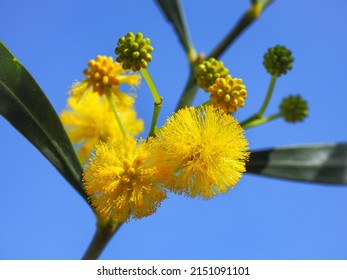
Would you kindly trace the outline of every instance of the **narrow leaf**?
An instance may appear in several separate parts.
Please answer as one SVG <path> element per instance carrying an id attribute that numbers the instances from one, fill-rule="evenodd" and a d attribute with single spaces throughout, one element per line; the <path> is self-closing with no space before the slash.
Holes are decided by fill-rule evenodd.
<path id="1" fill-rule="evenodd" d="M 309 145 L 302 145 L 286 147 L 278 147 L 273 149 L 263 150 L 251 152 L 250 160 L 247 165 L 247 172 L 285 179 L 330 184 L 336 184 L 347 185 L 347 143 L 337 143 L 333 144 Z"/>
<path id="2" fill-rule="evenodd" d="M 56 112 L 43 92 L 30 74 L 10 52 L 1 41 L 0 44 L 0 114 L 6 119 L 44 155 L 77 191 L 86 199 L 81 180 L 82 168 L 77 158 L 71 143 Z"/>
<path id="3" fill-rule="evenodd" d="M 180 2 L 179 0 L 156 0 L 156 1 L 169 21 L 172 23 L 176 32 L 177 33 L 181 43 L 185 49 L 186 53 L 189 53 L 192 48 L 193 50 L 193 45 L 191 42 L 189 35 L 187 26 L 185 20 L 184 14 L 181 7 Z"/>

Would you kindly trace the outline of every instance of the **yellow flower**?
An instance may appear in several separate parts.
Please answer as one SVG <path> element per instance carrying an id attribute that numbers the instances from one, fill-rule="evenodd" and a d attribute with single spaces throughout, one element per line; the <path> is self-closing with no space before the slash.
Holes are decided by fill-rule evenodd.
<path id="1" fill-rule="evenodd" d="M 123 70 L 122 66 L 118 62 L 114 62 L 112 57 L 100 56 L 100 55 L 96 57 L 96 60 L 90 60 L 88 63 L 89 68 L 84 70 L 86 77 L 82 82 L 78 82 L 74 84 L 71 90 L 72 96 L 76 97 L 78 100 L 88 92 L 96 92 L 100 95 L 103 95 L 109 92 L 114 94 L 116 98 L 120 92 L 119 85 L 124 83 L 129 85 L 134 86 L 138 85 L 141 77 L 139 74 L 126 74 L 130 71 Z"/>
<path id="2" fill-rule="evenodd" d="M 109 137 L 122 134 L 106 97 L 95 94 L 87 94 L 80 103 L 75 98 L 71 97 L 67 100 L 68 108 L 61 113 L 60 117 L 63 124 L 72 143 L 75 144 L 78 150 L 78 156 L 81 163 L 84 163 L 88 158 L 94 149 L 96 144 L 100 141 L 106 141 Z M 117 106 L 124 121 L 126 127 L 129 133 L 134 136 L 143 131 L 144 125 L 142 120 L 136 118 L 136 112 L 132 106 L 134 102 L 133 98 L 123 93 L 120 96 L 127 102 L 117 102 Z"/>
<path id="3" fill-rule="evenodd" d="M 237 107 L 244 107 L 245 101 L 246 96 L 247 98 L 247 93 L 245 85 L 243 83 L 242 79 L 236 78 L 232 78 L 232 75 L 228 75 L 223 78 L 217 78 L 214 84 L 207 89 L 210 93 L 210 98 L 213 102 L 214 107 L 220 108 L 227 113 L 233 113 L 237 111 Z"/>
<path id="4" fill-rule="evenodd" d="M 102 217 L 112 219 L 116 222 L 125 222 L 131 217 L 138 219 L 153 214 L 160 205 L 161 201 L 166 198 L 166 193 L 163 188 L 163 182 L 168 176 L 167 170 L 163 169 L 161 165 L 154 162 L 152 156 L 154 147 L 151 139 L 147 142 L 141 141 L 137 142 L 133 137 L 112 137 L 106 142 L 100 142 L 96 147 L 95 155 L 90 161 L 89 165 L 84 172 L 83 179 L 86 191 L 96 212 Z"/>
<path id="5" fill-rule="evenodd" d="M 220 193 L 225 193 L 237 183 L 245 170 L 245 162 L 248 158 L 248 143 L 243 134 L 243 130 L 236 120 L 230 115 L 228 115 L 210 106 L 206 106 L 198 109 L 191 107 L 180 110 L 168 119 L 167 123 L 161 128 L 157 134 L 157 139 L 159 146 L 163 151 L 162 159 L 163 165 L 167 164 L 175 173 L 176 177 L 175 182 L 169 189 L 177 193 L 183 193 L 188 196 L 197 197 L 208 199 Z"/>

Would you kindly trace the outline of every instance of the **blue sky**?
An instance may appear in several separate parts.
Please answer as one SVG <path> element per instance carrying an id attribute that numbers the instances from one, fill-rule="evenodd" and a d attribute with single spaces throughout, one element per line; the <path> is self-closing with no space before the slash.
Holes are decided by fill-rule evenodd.
<path id="1" fill-rule="evenodd" d="M 104 259 L 347 259 L 347 188 L 280 180 L 246 174 L 237 186 L 227 194 L 208 201 L 189 199 L 172 193 L 153 216 L 124 224 L 99 258 Z M 241 121 L 259 109 L 271 78 L 262 67 L 262 58 L 267 48 L 281 43 L 291 49 L 295 58 L 292 71 L 278 80 L 273 97 L 267 110 L 269 114 L 276 112 L 282 97 L 299 93 L 309 102 L 310 116 L 302 123 L 293 125 L 280 120 L 245 131 L 251 148 L 256 149 L 294 144 L 342 142 L 347 140 L 345 120 L 347 116 L 346 53 L 347 34 L 345 30 L 347 23 L 345 1 L 286 1 L 276 0 L 263 14 L 260 20 L 250 27 L 221 58 L 233 76 L 243 78 L 248 90 L 247 105 L 234 116 Z M 163 124 L 175 107 L 186 81 L 188 70 L 185 54 L 172 28 L 166 21 L 154 1 L 67 1 L 35 1 L 13 0 L 2 3 L 2 15 L 0 19 L 0 38 L 31 73 L 51 101 L 58 114 L 64 109 L 69 87 L 74 81 L 84 78 L 82 72 L 88 60 L 98 55 L 112 55 L 118 38 L 129 31 L 140 31 L 151 38 L 155 50 L 149 70 L 164 101 L 159 123 Z M 80 259 L 94 234 L 95 219 L 89 207 L 39 152 L 1 117 L 0 121 L 1 153 L 0 169 L 2 198 L 0 205 L 1 228 L 0 233 L 0 259 Z M 193 43 L 198 52 L 209 53 L 250 4 L 247 0 L 224 1 L 194 1 L 182 0 Z M 149 92 L 144 82 L 138 93 L 136 108 L 149 129 L 152 101 Z M 195 105 L 206 101 L 208 96 L 200 90 Z"/>

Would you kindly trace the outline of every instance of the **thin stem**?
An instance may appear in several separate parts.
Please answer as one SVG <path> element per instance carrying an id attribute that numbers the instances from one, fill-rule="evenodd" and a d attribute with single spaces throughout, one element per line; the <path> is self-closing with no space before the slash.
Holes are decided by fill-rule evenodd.
<path id="1" fill-rule="evenodd" d="M 154 100 L 155 104 L 160 104 L 162 103 L 162 99 L 159 94 L 149 73 L 147 69 L 141 69 L 141 72 L 150 90 Z"/>
<path id="2" fill-rule="evenodd" d="M 198 88 L 196 80 L 197 66 L 193 62 L 190 66 L 190 73 L 188 81 L 176 108 L 176 111 L 185 107 L 191 105 L 196 95 Z"/>
<path id="3" fill-rule="evenodd" d="M 244 127 L 249 123 L 257 119 L 261 118 L 261 116 L 257 114 L 255 114 L 251 116 L 239 124 Z"/>
<path id="4" fill-rule="evenodd" d="M 265 0 L 260 3 L 255 3 L 248 9 L 237 23 L 231 30 L 227 35 L 215 48 L 206 58 L 207 59 L 213 57 L 217 59 L 222 55 L 225 51 L 239 36 L 246 29 L 257 19 L 262 11 L 270 4 L 275 0 Z M 196 80 L 196 71 L 197 65 L 191 61 L 190 66 L 190 72 L 188 80 L 177 106 L 176 111 L 187 106 L 191 105 L 195 97 L 198 88 Z"/>
<path id="5" fill-rule="evenodd" d="M 150 131 L 148 136 L 155 136 L 156 134 L 156 125 L 158 118 L 162 105 L 160 102 L 160 104 L 154 103 L 154 109 L 153 113 L 151 126 Z"/>
<path id="6" fill-rule="evenodd" d="M 128 137 L 128 133 L 126 129 L 125 125 L 121 116 L 120 112 L 119 112 L 114 100 L 112 93 L 109 91 L 107 91 L 106 94 L 106 96 L 110 105 L 112 111 L 115 117 L 119 127 L 122 133 L 125 137 Z"/>
<path id="7" fill-rule="evenodd" d="M 162 98 L 159 94 L 151 77 L 147 69 L 141 69 L 141 72 L 151 92 L 154 102 L 154 109 L 152 119 L 151 127 L 149 132 L 149 136 L 155 136 L 156 123 L 157 123 L 158 118 L 162 105 Z"/>
<path id="8" fill-rule="evenodd" d="M 281 113 L 275 113 L 277 114 L 273 114 L 267 117 L 261 117 L 251 120 L 253 121 L 249 121 L 246 123 L 241 123 L 241 126 L 245 129 L 246 129 L 264 124 L 271 121 L 276 119 L 283 116 L 282 115 Z"/>
<path id="9" fill-rule="evenodd" d="M 254 114 L 239 124 L 244 127 L 249 127 L 250 122 L 251 123 L 254 123 L 263 119 L 263 115 L 268 105 L 272 95 L 274 88 L 276 82 L 277 76 L 273 75 L 270 82 L 267 92 L 266 96 L 261 107 L 258 112 Z"/>
<path id="10" fill-rule="evenodd" d="M 215 48 L 207 57 L 206 59 L 213 57 L 217 59 L 221 56 L 224 52 L 239 36 L 244 31 L 259 17 L 261 13 L 273 0 L 265 0 L 265 1 L 253 3 L 251 7 L 246 11 L 236 24 L 230 31 L 226 36 Z"/>
<path id="11" fill-rule="evenodd" d="M 264 101 L 259 111 L 258 110 L 258 115 L 262 116 L 264 113 L 267 107 L 272 96 L 273 91 L 277 78 L 276 74 L 271 77 L 271 79 L 266 96 Z"/>
<path id="12" fill-rule="evenodd" d="M 97 229 L 91 242 L 87 250 L 82 259 L 83 260 L 97 260 L 100 255 L 110 240 L 118 230 L 121 227 L 122 223 L 114 225 L 107 224 L 105 225 L 97 224 Z"/>

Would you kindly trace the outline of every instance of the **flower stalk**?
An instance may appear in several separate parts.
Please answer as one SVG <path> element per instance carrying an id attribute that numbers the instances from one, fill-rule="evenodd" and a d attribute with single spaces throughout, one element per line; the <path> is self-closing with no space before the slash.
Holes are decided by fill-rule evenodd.
<path id="1" fill-rule="evenodd" d="M 156 125 L 158 118 L 162 105 L 162 103 L 159 104 L 155 103 L 154 104 L 154 109 L 152 119 L 151 125 L 148 137 L 152 137 L 156 135 Z"/>
<path id="2" fill-rule="evenodd" d="M 150 129 L 149 136 L 155 136 L 156 123 L 157 123 L 158 118 L 162 105 L 162 98 L 159 94 L 153 81 L 147 69 L 143 68 L 140 70 L 149 88 L 153 98 L 154 102 L 154 108 L 151 126 Z"/>
<path id="3" fill-rule="evenodd" d="M 245 129 L 246 129 L 260 125 L 264 124 L 268 122 L 279 118 L 283 116 L 282 115 L 281 113 L 277 113 L 266 117 L 261 116 L 261 117 L 258 116 L 252 119 L 251 119 L 247 122 L 241 123 L 241 126 Z"/>
<path id="4" fill-rule="evenodd" d="M 267 122 L 274 119 L 276 119 L 272 117 L 278 114 L 276 114 L 268 117 L 264 117 L 263 115 L 270 101 L 275 85 L 277 79 L 277 75 L 272 75 L 270 83 L 267 92 L 266 96 L 261 107 L 258 112 L 253 115 L 241 123 L 241 126 L 246 129 L 247 128 L 253 127 Z"/>
<path id="5" fill-rule="evenodd" d="M 94 260 L 98 259 L 100 255 L 110 240 L 119 229 L 121 227 L 122 223 L 115 224 L 111 223 L 104 224 L 100 223 L 97 224 L 97 229 L 91 242 L 87 250 L 82 259 L 83 260 Z"/>
<path id="6" fill-rule="evenodd" d="M 143 68 L 140 70 L 150 90 L 153 97 L 155 104 L 161 104 L 162 102 L 162 100 L 159 94 L 151 77 L 147 69 Z"/>
<path id="7" fill-rule="evenodd" d="M 122 118 L 120 113 L 116 105 L 113 97 L 111 92 L 109 91 L 107 91 L 106 94 L 107 99 L 110 105 L 112 111 L 115 117 L 119 127 L 122 133 L 125 137 L 128 137 L 128 133 Z"/>
<path id="8" fill-rule="evenodd" d="M 277 77 L 276 75 L 272 75 L 271 79 L 267 92 L 265 99 L 258 113 L 258 115 L 262 116 L 264 113 L 267 107 L 272 96 L 273 91 L 276 83 Z"/>

